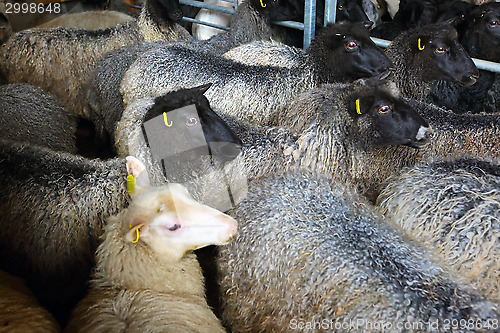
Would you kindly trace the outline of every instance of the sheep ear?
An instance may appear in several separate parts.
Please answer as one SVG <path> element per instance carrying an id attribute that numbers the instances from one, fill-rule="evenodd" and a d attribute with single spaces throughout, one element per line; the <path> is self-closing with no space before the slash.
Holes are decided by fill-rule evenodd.
<path id="1" fill-rule="evenodd" d="M 126 159 L 127 175 L 128 173 L 127 180 L 127 188 L 130 195 L 132 195 L 138 192 L 143 189 L 147 188 L 151 186 L 148 174 L 146 168 L 142 162 L 133 156 L 127 156 Z"/>
<path id="2" fill-rule="evenodd" d="M 204 94 L 213 84 L 214 83 L 209 83 L 204 85 L 203 85 L 192 89 L 193 92 L 199 92 L 200 94 Z"/>
<path id="3" fill-rule="evenodd" d="M 130 242 L 135 243 L 136 243 L 140 240 L 141 236 L 143 237 L 147 235 L 148 231 L 148 227 L 143 223 L 138 223 L 140 224 L 130 225 L 130 229 L 125 236 L 125 239 Z"/>

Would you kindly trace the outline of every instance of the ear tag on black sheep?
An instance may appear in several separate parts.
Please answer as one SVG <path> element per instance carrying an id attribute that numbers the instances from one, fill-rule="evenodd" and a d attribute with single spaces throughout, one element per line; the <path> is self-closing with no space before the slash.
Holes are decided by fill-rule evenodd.
<path id="1" fill-rule="evenodd" d="M 260 0 L 260 5 L 261 3 L 262 8 L 265 8 L 267 5 L 263 3 L 263 0 Z"/>
<path id="2" fill-rule="evenodd" d="M 164 122 L 167 127 L 171 127 L 173 124 L 173 123 L 171 120 L 169 124 L 168 121 L 167 117 L 166 112 L 163 112 L 164 120 Z"/>
<path id="3" fill-rule="evenodd" d="M 356 107 L 356 112 L 361 115 L 362 113 L 360 109 L 360 103 L 359 99 L 356 99 L 355 103 Z"/>
<path id="4" fill-rule="evenodd" d="M 425 49 L 425 45 L 423 46 L 421 46 L 421 38 L 418 38 L 418 49 L 421 51 Z"/>

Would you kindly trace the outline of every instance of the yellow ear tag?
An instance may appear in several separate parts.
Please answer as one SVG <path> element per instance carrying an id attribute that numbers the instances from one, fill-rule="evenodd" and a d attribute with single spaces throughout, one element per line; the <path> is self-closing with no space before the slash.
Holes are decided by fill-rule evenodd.
<path id="1" fill-rule="evenodd" d="M 418 42 L 418 47 L 420 51 L 424 50 L 425 46 L 426 45 L 422 46 L 421 45 L 421 40 L 419 37 Z"/>
<path id="2" fill-rule="evenodd" d="M 260 3 L 263 8 L 264 8 L 268 5 L 267 4 L 263 4 L 263 2 L 264 1 L 260 0 Z"/>
<path id="3" fill-rule="evenodd" d="M 169 124 L 168 122 L 166 112 L 163 113 L 164 118 L 164 122 L 167 127 L 171 127 L 173 123 L 172 122 L 171 120 Z"/>
<path id="4" fill-rule="evenodd" d="M 135 243 L 134 244 L 138 242 L 140 234 L 139 233 L 139 228 L 137 228 L 136 231 L 136 239 L 131 241 L 133 242 L 131 243 Z M 130 223 L 129 228 L 132 229 L 132 225 Z"/>
<path id="5" fill-rule="evenodd" d="M 136 184 L 135 179 L 133 175 L 128 175 L 127 178 L 127 188 L 129 195 L 132 195 L 135 191 L 135 186 Z"/>
<path id="6" fill-rule="evenodd" d="M 362 114 L 360 110 L 360 104 L 359 99 L 356 99 L 355 103 L 356 107 L 356 112 L 361 115 Z"/>

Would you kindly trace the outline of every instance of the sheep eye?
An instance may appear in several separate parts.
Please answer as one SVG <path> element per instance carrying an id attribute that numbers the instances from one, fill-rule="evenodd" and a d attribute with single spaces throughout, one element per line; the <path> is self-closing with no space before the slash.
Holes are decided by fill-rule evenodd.
<path id="1" fill-rule="evenodd" d="M 170 231 L 174 231 L 180 228 L 181 228 L 181 226 L 177 224 L 175 224 L 175 225 L 167 229 Z"/>
<path id="2" fill-rule="evenodd" d="M 499 22 L 495 20 L 490 22 L 489 21 L 489 26 L 493 28 L 497 27 L 499 24 Z"/>
<path id="3" fill-rule="evenodd" d="M 343 5 L 339 5 L 338 8 L 339 11 L 343 11 L 344 10 L 344 6 Z"/>
<path id="4" fill-rule="evenodd" d="M 165 209 L 165 205 L 163 204 L 161 205 L 160 206 L 158 210 L 158 212 L 163 212 Z"/>
<path id="5" fill-rule="evenodd" d="M 356 43 L 353 41 L 346 43 L 346 49 L 349 51 L 355 51 L 358 47 L 357 43 Z"/>
<path id="6" fill-rule="evenodd" d="M 198 121 L 195 117 L 191 117 L 193 118 L 188 118 L 190 119 L 186 120 L 185 124 L 188 126 L 193 126 L 197 124 L 198 122 Z"/>
<path id="7" fill-rule="evenodd" d="M 437 54 L 441 54 L 445 53 L 446 49 L 442 47 L 439 47 L 435 49 L 435 51 Z"/>
<path id="8" fill-rule="evenodd" d="M 378 110 L 379 113 L 384 114 L 388 112 L 388 110 L 389 112 L 391 108 L 389 106 L 385 105 L 381 107 Z"/>

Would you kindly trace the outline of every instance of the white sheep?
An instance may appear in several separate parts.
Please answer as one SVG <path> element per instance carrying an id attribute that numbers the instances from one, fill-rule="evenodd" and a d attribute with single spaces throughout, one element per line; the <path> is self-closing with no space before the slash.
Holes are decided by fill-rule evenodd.
<path id="1" fill-rule="evenodd" d="M 193 199 L 182 185 L 172 183 L 156 188 L 150 188 L 148 182 L 136 186 L 130 206 L 119 214 L 110 218 L 105 233 L 103 242 L 97 250 L 97 265 L 94 278 L 90 283 L 89 294 L 78 304 L 66 329 L 67 332 L 120 332 L 124 330 L 142 332 L 224 332 L 223 327 L 206 303 L 203 276 L 195 254 L 190 251 L 212 244 L 220 245 L 228 243 L 236 233 L 236 220 L 210 207 L 200 204 Z M 143 172 L 142 166 L 135 170 L 133 165 L 129 173 Z"/>

